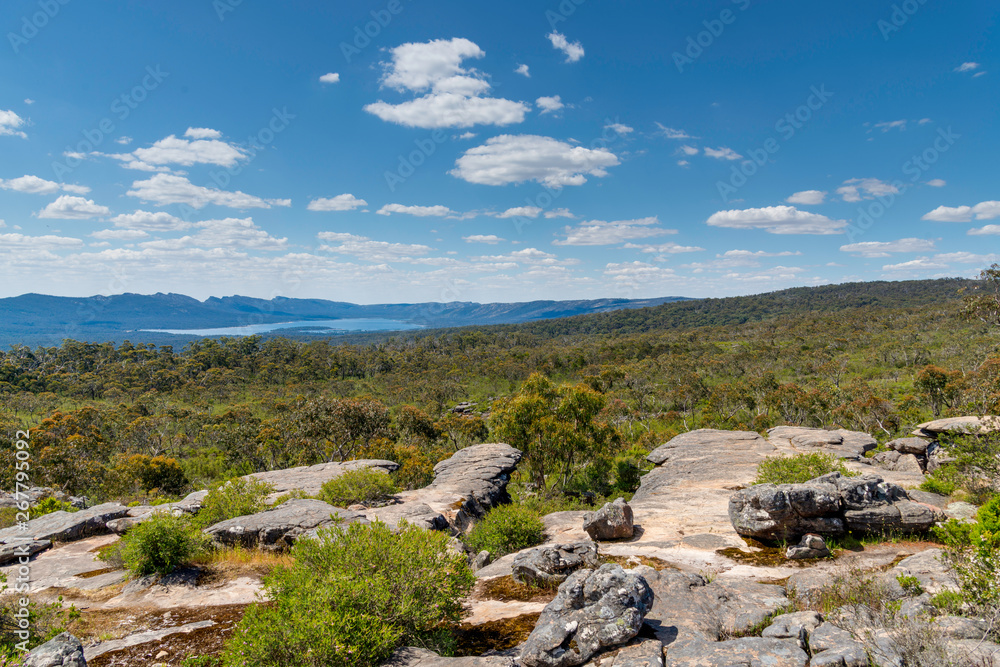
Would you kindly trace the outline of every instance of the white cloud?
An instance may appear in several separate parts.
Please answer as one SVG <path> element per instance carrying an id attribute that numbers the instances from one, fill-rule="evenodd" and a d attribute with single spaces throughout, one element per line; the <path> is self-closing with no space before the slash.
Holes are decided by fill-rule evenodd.
<path id="1" fill-rule="evenodd" d="M 332 252 L 351 255 L 366 261 L 377 262 L 389 262 L 408 261 L 427 254 L 433 249 L 428 246 L 419 244 L 405 244 L 371 240 L 370 238 L 347 233 L 329 232 L 321 232 L 316 236 L 321 240 L 335 245 L 324 245 L 319 248 L 320 251 Z"/>
<path id="2" fill-rule="evenodd" d="M 577 217 L 566 208 L 559 208 L 544 212 L 544 216 L 546 219 L 563 218 L 574 219 Z"/>
<path id="3" fill-rule="evenodd" d="M 53 202 L 49 204 L 38 213 L 38 217 L 44 219 L 87 219 L 112 213 L 109 208 L 93 203 L 95 202 L 78 196 L 62 195 Z"/>
<path id="4" fill-rule="evenodd" d="M 1000 255 L 994 253 L 988 254 L 978 254 L 965 251 L 939 254 L 934 256 L 934 261 L 949 262 L 953 262 L 967 264 L 972 264 L 981 266 L 991 264 L 1000 259 Z"/>
<path id="5" fill-rule="evenodd" d="M 148 233 L 142 230 L 132 229 L 106 229 L 93 232 L 89 236 L 101 240 L 121 240 L 132 241 L 149 237 Z"/>
<path id="6" fill-rule="evenodd" d="M 634 128 L 631 127 L 625 124 L 619 123 L 609 123 L 605 125 L 605 129 L 609 129 L 616 134 L 624 136 L 634 132 Z"/>
<path id="7" fill-rule="evenodd" d="M 330 72 L 323 75 L 318 78 L 321 83 L 332 84 L 338 83 L 340 81 L 340 77 L 339 73 Z"/>
<path id="8" fill-rule="evenodd" d="M 681 140 L 696 138 L 688 134 L 686 131 L 665 126 L 657 121 L 656 124 L 661 134 L 668 139 Z"/>
<path id="9" fill-rule="evenodd" d="M 467 243 L 476 243 L 495 244 L 506 240 L 493 234 L 489 235 L 473 235 L 461 237 Z"/>
<path id="10" fill-rule="evenodd" d="M 896 241 L 888 242 L 861 242 L 841 246 L 840 251 L 850 253 L 860 257 L 871 258 L 889 257 L 891 253 L 922 252 L 930 251 L 935 249 L 935 241 L 913 238 L 905 238 Z"/>
<path id="11" fill-rule="evenodd" d="M 366 200 L 360 199 L 349 193 L 345 193 L 331 198 L 318 198 L 311 201 L 307 206 L 307 210 L 314 211 L 350 211 L 368 205 Z"/>
<path id="12" fill-rule="evenodd" d="M 678 166 L 685 167 L 689 166 L 690 162 L 687 160 L 678 160 L 677 163 Z"/>
<path id="13" fill-rule="evenodd" d="M 870 199 L 877 196 L 882 196 L 890 194 L 899 194 L 898 188 L 891 184 L 875 178 L 855 178 L 844 181 L 842 187 L 838 188 L 836 192 L 840 195 L 845 202 L 857 202 L 863 199 Z"/>
<path id="14" fill-rule="evenodd" d="M 677 233 L 677 231 L 660 227 L 658 218 L 654 216 L 640 219 L 615 221 L 610 222 L 595 220 L 582 222 L 576 227 L 567 226 L 562 230 L 566 235 L 566 239 L 553 241 L 554 245 L 585 246 L 617 244 L 629 240 L 646 238 Z"/>
<path id="15" fill-rule="evenodd" d="M 491 125 L 505 125 L 522 122 L 530 107 L 523 103 L 500 98 L 482 97 L 492 88 L 483 73 L 462 67 L 463 60 L 470 58 L 482 58 L 485 54 L 476 44 L 466 39 L 458 38 L 449 40 L 435 40 L 424 43 L 406 43 L 391 50 L 392 58 L 391 63 L 382 63 L 385 70 L 382 85 L 402 91 L 428 94 L 399 104 L 388 103 L 381 100 L 365 106 L 365 110 L 385 121 L 407 126 L 424 128 L 467 127 L 478 124 Z"/>
<path id="16" fill-rule="evenodd" d="M 83 247 L 83 240 L 77 238 L 54 236 L 56 235 L 29 236 L 18 233 L 5 233 L 0 235 L 0 253 L 11 250 L 28 249 L 35 251 L 77 247 Z"/>
<path id="17" fill-rule="evenodd" d="M 148 148 L 138 148 L 130 154 L 111 155 L 111 157 L 127 162 L 134 160 L 144 165 L 159 166 L 171 164 L 186 166 L 197 164 L 208 164 L 226 167 L 231 167 L 246 156 L 246 151 L 237 146 L 215 138 L 206 139 L 197 137 L 218 136 L 218 131 L 205 128 L 189 128 L 184 136 L 196 137 L 191 140 L 171 135 L 158 141 Z"/>
<path id="18" fill-rule="evenodd" d="M 545 96 L 537 98 L 536 105 L 542 110 L 541 114 L 551 113 L 564 108 L 564 106 L 559 95 L 548 97 Z"/>
<path id="19" fill-rule="evenodd" d="M 940 206 L 922 216 L 922 220 L 945 222 L 970 222 L 974 219 L 985 220 L 1000 217 L 1000 201 L 985 201 L 972 206 L 966 206 L 952 207 Z"/>
<path id="20" fill-rule="evenodd" d="M 949 265 L 926 257 L 922 257 L 910 261 L 894 264 L 885 265 L 881 268 L 889 273 L 912 272 L 918 272 L 934 270 L 937 271 L 950 269 Z"/>
<path id="21" fill-rule="evenodd" d="M 157 205 L 184 204 L 200 209 L 209 204 L 213 204 L 237 209 L 260 208 L 271 208 L 271 206 L 290 206 L 291 202 L 287 199 L 264 199 L 238 191 L 225 191 L 194 185 L 186 178 L 181 176 L 161 173 L 143 181 L 135 181 L 126 194 Z"/>
<path id="22" fill-rule="evenodd" d="M 27 105 L 31 105 L 35 103 L 35 100 L 34 100 L 30 98 L 26 98 L 23 102 Z"/>
<path id="23" fill-rule="evenodd" d="M 822 204 L 827 193 L 825 191 L 813 190 L 807 190 L 794 193 L 785 200 L 790 204 L 809 205 L 817 205 Z"/>
<path id="24" fill-rule="evenodd" d="M 741 159 L 743 157 L 732 149 L 727 147 L 720 147 L 716 149 L 705 147 L 704 152 L 705 155 L 716 159 L 735 160 Z"/>
<path id="25" fill-rule="evenodd" d="M 457 139 L 462 140 L 466 140 L 471 139 L 477 136 L 477 133 L 472 132 L 468 131 L 458 135 Z"/>
<path id="26" fill-rule="evenodd" d="M 529 66 L 526 64 L 520 64 L 515 70 L 515 72 L 524 76 L 530 78 Z"/>
<path id="27" fill-rule="evenodd" d="M 965 62 L 959 66 L 954 69 L 955 72 L 967 72 L 977 70 L 981 65 L 975 62 Z"/>
<path id="28" fill-rule="evenodd" d="M 697 147 L 685 144 L 679 147 L 677 152 L 689 156 L 693 156 L 698 154 L 699 150 Z"/>
<path id="29" fill-rule="evenodd" d="M 27 139 L 26 133 L 18 129 L 26 124 L 26 121 L 13 111 L 0 109 L 0 136 L 16 136 Z"/>
<path id="30" fill-rule="evenodd" d="M 927 184 L 932 187 L 944 187 L 946 184 L 946 180 L 937 178 L 939 179 L 933 179 L 928 181 Z"/>
<path id="31" fill-rule="evenodd" d="M 637 249 L 644 253 L 655 253 L 663 255 L 687 253 L 703 251 L 706 249 L 695 246 L 684 246 L 671 242 L 663 244 L 642 244 L 626 243 L 623 247 L 629 249 Z"/>
<path id="32" fill-rule="evenodd" d="M 791 206 L 770 206 L 770 207 L 720 211 L 709 217 L 707 224 L 711 226 L 739 229 L 760 229 L 773 234 L 812 234 L 825 235 L 842 233 L 848 222 L 844 220 L 833 220 L 825 216 L 798 210 Z"/>
<path id="33" fill-rule="evenodd" d="M 969 235 L 1000 235 L 1000 225 L 992 224 L 977 228 L 972 228 L 966 233 Z"/>
<path id="34" fill-rule="evenodd" d="M 543 212 L 541 208 L 534 206 L 522 206 L 510 208 L 501 213 L 497 214 L 496 217 L 501 218 L 525 217 L 535 219 Z"/>
<path id="35" fill-rule="evenodd" d="M 225 218 L 198 222 L 193 225 L 201 229 L 197 234 L 174 239 L 164 239 L 145 242 L 140 244 L 143 248 L 165 251 L 179 251 L 190 248 L 199 248 L 218 249 L 222 248 L 263 250 L 267 251 L 280 250 L 287 248 L 287 238 L 277 238 L 256 226 L 252 219 Z"/>
<path id="36" fill-rule="evenodd" d="M 873 128 L 879 129 L 884 133 L 896 128 L 901 131 L 905 130 L 908 122 L 905 118 L 900 120 L 890 121 L 875 123 Z"/>
<path id="37" fill-rule="evenodd" d="M 565 185 L 581 185 L 586 182 L 586 175 L 602 177 L 607 175 L 606 168 L 620 164 L 619 159 L 606 148 L 592 149 L 576 146 L 548 137 L 533 135 L 501 135 L 489 139 L 485 144 L 468 150 L 456 161 L 456 168 L 449 173 L 468 182 L 489 185 L 499 185 L 527 181 L 535 181 L 551 187 L 561 187 Z"/>
<path id="38" fill-rule="evenodd" d="M 564 53 L 566 57 L 565 62 L 570 63 L 579 61 L 585 54 L 584 49 L 580 42 L 569 42 L 565 36 L 558 32 L 554 31 L 547 36 L 554 48 Z"/>
<path id="39" fill-rule="evenodd" d="M 638 261 L 619 263 L 608 263 L 605 268 L 604 275 L 611 277 L 616 283 L 628 285 L 636 285 L 642 283 L 652 283 L 664 281 L 675 277 L 675 271 L 669 268 Z"/>
<path id="40" fill-rule="evenodd" d="M 132 144 L 133 138 L 128 136 L 123 136 L 116 139 L 115 143 L 122 145 L 127 145 Z"/>
<path id="41" fill-rule="evenodd" d="M 86 194 L 90 192 L 90 187 L 68 184 L 62 184 L 46 180 L 30 174 L 13 179 L 6 180 L 0 179 L 0 189 L 10 190 L 24 193 L 50 195 L 62 191 L 78 194 Z"/>
<path id="42" fill-rule="evenodd" d="M 221 139 L 222 133 L 216 130 L 209 128 L 199 128 L 189 127 L 185 132 L 184 136 L 198 140 L 204 140 Z"/>
<path id="43" fill-rule="evenodd" d="M 152 232 L 168 232 L 185 230 L 191 227 L 190 223 L 165 212 L 149 212 L 141 210 L 128 214 L 120 214 L 111 219 L 112 223 L 119 228 Z"/>
<path id="44" fill-rule="evenodd" d="M 759 251 L 752 251 L 741 249 L 733 249 L 717 255 L 718 258 L 771 258 L 776 257 L 799 256 L 803 255 L 801 251 L 781 251 L 777 252 Z"/>
<path id="45" fill-rule="evenodd" d="M 375 213 L 382 215 L 389 215 L 395 213 L 412 215 L 418 217 L 442 217 L 452 215 L 456 213 L 444 205 L 427 206 L 409 206 L 398 204 L 386 204 Z"/>

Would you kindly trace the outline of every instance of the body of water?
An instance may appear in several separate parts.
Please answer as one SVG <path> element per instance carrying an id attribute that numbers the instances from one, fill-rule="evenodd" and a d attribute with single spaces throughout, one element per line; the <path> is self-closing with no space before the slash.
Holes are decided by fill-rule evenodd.
<path id="1" fill-rule="evenodd" d="M 140 331 L 199 336 L 246 336 L 286 329 L 296 329 L 295 333 L 320 334 L 332 334 L 349 332 L 393 331 L 418 329 L 422 326 L 403 321 L 374 318 L 359 318 L 357 319 L 313 320 L 249 325 L 206 329 L 144 329 Z"/>

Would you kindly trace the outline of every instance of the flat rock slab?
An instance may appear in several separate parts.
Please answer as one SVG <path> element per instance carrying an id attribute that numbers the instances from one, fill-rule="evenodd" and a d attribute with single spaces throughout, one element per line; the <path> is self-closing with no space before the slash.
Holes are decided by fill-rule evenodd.
<path id="1" fill-rule="evenodd" d="M 213 620 L 205 620 L 174 627 L 140 632 L 129 635 L 120 639 L 107 641 L 93 646 L 89 646 L 84 649 L 84 655 L 88 661 L 106 653 L 156 641 L 157 642 L 171 635 L 182 633 L 186 634 L 196 630 L 217 625 Z"/>
<path id="2" fill-rule="evenodd" d="M 697 640 L 668 645 L 666 649 L 665 667 L 805 667 L 809 662 L 809 656 L 794 640 L 753 637 L 747 637 L 728 641 L 716 642 Z"/>
<path id="3" fill-rule="evenodd" d="M 200 509 L 209 492 L 205 490 L 189 493 L 185 498 L 178 501 L 156 505 L 141 505 L 129 508 L 127 515 L 129 517 L 142 517 L 150 514 L 154 511 L 168 511 L 172 513 L 196 514 Z"/>
<path id="4" fill-rule="evenodd" d="M 0 530 L 0 543 L 13 543 L 26 538 L 37 540 L 47 540 L 55 542 L 71 542 L 95 535 L 105 534 L 110 531 L 106 526 L 108 521 L 126 516 L 128 508 L 118 503 L 107 503 L 75 512 L 57 511 L 26 522 L 23 527 L 14 526 Z"/>
<path id="5" fill-rule="evenodd" d="M 943 550 L 935 548 L 926 550 L 904 559 L 894 566 L 887 574 L 887 578 L 890 582 L 900 575 L 911 576 L 919 580 L 921 586 L 925 592 L 934 595 L 944 590 L 959 590 L 959 585 L 952 568 L 945 562 Z"/>
<path id="6" fill-rule="evenodd" d="M 384 507 L 368 509 L 359 512 L 369 521 L 377 520 L 386 524 L 393 530 L 397 529 L 401 521 L 430 530 L 445 530 L 449 524 L 440 511 L 436 511 L 424 502 L 415 501 L 413 502 L 389 505 Z"/>
<path id="7" fill-rule="evenodd" d="M 930 438 L 935 438 L 942 433 L 957 434 L 984 434 L 1000 431 L 1000 416 L 962 416 L 935 420 L 921 424 L 913 431 L 913 435 Z"/>
<path id="8" fill-rule="evenodd" d="M 842 458 L 856 460 L 862 458 L 865 452 L 876 448 L 877 442 L 872 436 L 866 433 L 843 429 L 833 430 L 806 427 L 790 426 L 777 426 L 768 430 L 768 439 L 780 447 L 786 444 L 799 451 L 820 450 Z"/>
<path id="9" fill-rule="evenodd" d="M 79 576 L 110 569 L 108 564 L 97 559 L 97 550 L 118 540 L 116 535 L 103 535 L 83 539 L 75 542 L 58 545 L 54 548 L 36 555 L 31 562 L 31 588 L 34 593 L 50 588 L 89 589 L 120 582 L 126 577 L 123 570 L 114 570 L 98 576 L 87 577 Z M 16 577 L 17 564 L 0 568 L 0 572 L 8 577 L 8 582 L 13 582 Z"/>
<path id="10" fill-rule="evenodd" d="M 203 530 L 214 540 L 224 545 L 278 549 L 290 547 L 299 536 L 309 531 L 332 525 L 368 521 L 360 514 L 335 507 L 322 501 L 313 499 L 290 499 L 277 507 L 256 514 L 238 517 L 217 523 Z"/>
<path id="11" fill-rule="evenodd" d="M 29 652 L 24 656 L 23 663 L 24 667 L 86 667 L 86 663 L 81 642 L 71 634 L 64 632 Z"/>
<path id="12" fill-rule="evenodd" d="M 370 468 L 382 470 L 387 473 L 397 470 L 400 464 L 386 460 L 369 460 L 365 459 L 341 462 L 332 462 L 257 473 L 244 476 L 244 479 L 256 479 L 273 485 L 275 490 L 268 498 L 271 502 L 281 495 L 297 489 L 309 495 L 317 495 L 324 484 L 348 471 Z"/>
<path id="13" fill-rule="evenodd" d="M 514 657 L 502 656 L 459 657 L 455 658 L 443 657 L 430 650 L 416 647 L 405 647 L 396 650 L 382 667 L 514 667 L 515 661 Z"/>

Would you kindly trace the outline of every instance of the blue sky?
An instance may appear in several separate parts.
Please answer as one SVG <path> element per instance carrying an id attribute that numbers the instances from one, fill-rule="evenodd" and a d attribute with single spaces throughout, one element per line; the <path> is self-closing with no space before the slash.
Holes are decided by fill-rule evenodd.
<path id="1" fill-rule="evenodd" d="M 306 297 L 358 302 L 475 301 L 752 294 L 792 286 L 863 280 L 971 276 L 1000 257 L 999 64 L 995 43 L 1000 6 L 993 2 L 849 1 L 834 3 L 744 0 L 693 2 L 573 0 L 493 3 L 405 0 L 345 3 L 194 0 L 170 3 L 64 0 L 6 1 L 0 21 L 0 297 L 32 292 L 78 296 L 127 292 Z"/>

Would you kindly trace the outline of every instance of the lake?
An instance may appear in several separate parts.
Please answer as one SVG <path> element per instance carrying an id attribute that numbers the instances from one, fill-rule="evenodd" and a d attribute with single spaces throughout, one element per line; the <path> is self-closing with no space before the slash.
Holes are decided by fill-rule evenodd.
<path id="1" fill-rule="evenodd" d="M 314 320 L 261 324 L 253 324 L 240 326 L 204 329 L 144 329 L 140 331 L 199 336 L 246 336 L 286 329 L 296 329 L 295 333 L 318 334 L 332 334 L 350 332 L 395 331 L 419 329 L 423 326 L 403 321 L 374 318 L 360 318 L 354 319 L 346 318 L 333 320 Z"/>

